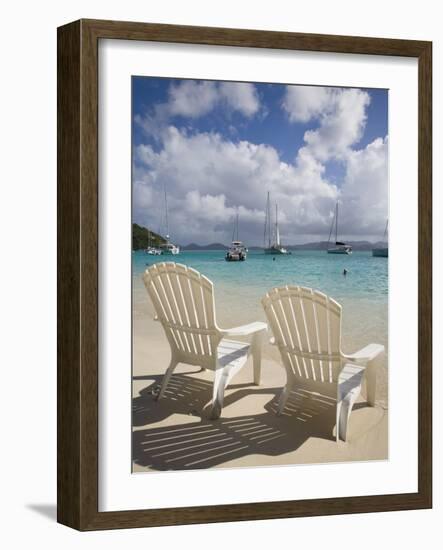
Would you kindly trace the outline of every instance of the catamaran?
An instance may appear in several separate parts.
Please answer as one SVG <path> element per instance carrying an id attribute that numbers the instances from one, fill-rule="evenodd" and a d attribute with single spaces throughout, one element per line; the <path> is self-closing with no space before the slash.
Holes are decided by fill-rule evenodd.
<path id="1" fill-rule="evenodd" d="M 388 257 L 388 247 L 379 247 L 381 248 L 376 248 L 372 249 L 372 255 L 375 257 Z M 383 243 L 386 239 L 388 230 L 388 221 L 387 219 L 383 238 Z"/>
<path id="2" fill-rule="evenodd" d="M 335 215 L 332 222 L 328 242 L 328 247 L 327 252 L 330 254 L 346 254 L 348 255 L 352 253 L 352 247 L 344 243 L 345 242 L 338 241 L 338 200 L 336 206 Z M 329 246 L 330 241 L 334 225 L 335 222 L 335 245 Z"/>
<path id="3" fill-rule="evenodd" d="M 281 245 L 280 235 L 278 223 L 278 206 L 275 202 L 275 223 L 272 232 L 271 227 L 272 224 L 271 219 L 271 212 L 270 193 L 268 192 L 267 198 L 266 213 L 264 233 L 264 254 L 270 254 L 275 255 L 288 254 L 288 250 Z"/>
<path id="4" fill-rule="evenodd" d="M 162 255 L 176 255 L 180 253 L 180 247 L 170 242 L 169 228 L 168 217 L 168 210 L 167 199 L 166 188 L 164 191 L 165 216 L 166 236 L 165 234 L 166 243 L 160 244 L 159 248 Z"/>
<path id="5" fill-rule="evenodd" d="M 239 239 L 239 233 L 238 229 L 239 225 L 239 217 L 237 213 L 235 222 L 233 232 L 232 242 L 230 247 L 226 254 L 225 259 L 227 261 L 245 261 L 247 257 L 248 250 L 243 243 Z"/>

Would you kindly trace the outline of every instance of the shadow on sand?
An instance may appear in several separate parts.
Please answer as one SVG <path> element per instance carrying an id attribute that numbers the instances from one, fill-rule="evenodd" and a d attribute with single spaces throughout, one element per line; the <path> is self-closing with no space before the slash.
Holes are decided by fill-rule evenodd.
<path id="1" fill-rule="evenodd" d="M 212 395 L 212 382 L 177 373 L 172 377 L 164 396 L 161 400 L 155 401 L 155 393 L 163 376 L 149 376 L 152 383 L 133 398 L 133 461 L 140 466 L 160 471 L 209 468 L 237 458 L 255 454 L 276 456 L 296 450 L 308 439 L 312 437 L 334 440 L 333 433 L 335 425 L 335 399 L 301 390 L 294 391 L 288 400 L 284 413 L 276 417 L 277 406 L 280 390 L 265 389 L 247 384 L 233 384 L 229 386 L 230 393 L 225 397 L 224 408 L 242 398 L 261 395 L 271 395 L 271 400 L 265 404 L 265 413 L 209 420 L 207 411 Z M 195 422 L 189 422 L 166 427 L 144 427 L 159 422 L 174 414 L 195 416 Z M 367 406 L 363 403 L 357 403 L 353 410 Z"/>

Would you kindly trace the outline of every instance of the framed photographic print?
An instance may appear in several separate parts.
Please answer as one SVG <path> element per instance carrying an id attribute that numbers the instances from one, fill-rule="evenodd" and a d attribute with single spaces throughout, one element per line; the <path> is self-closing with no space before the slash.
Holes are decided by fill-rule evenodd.
<path id="1" fill-rule="evenodd" d="M 432 506 L 431 327 L 432 219 L 431 42 L 83 20 L 60 27 L 58 34 L 58 521 L 85 530 L 427 508 Z"/>

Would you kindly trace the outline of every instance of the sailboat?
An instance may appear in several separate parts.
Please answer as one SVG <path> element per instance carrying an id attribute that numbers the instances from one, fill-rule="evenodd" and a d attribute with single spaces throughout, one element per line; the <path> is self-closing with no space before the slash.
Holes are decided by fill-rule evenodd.
<path id="1" fill-rule="evenodd" d="M 264 233 L 264 253 L 267 254 L 277 255 L 288 254 L 287 249 L 283 247 L 281 243 L 278 222 L 278 206 L 275 202 L 275 222 L 274 227 L 272 232 L 271 229 L 271 212 L 270 193 L 268 192 L 267 198 L 266 213 Z"/>
<path id="2" fill-rule="evenodd" d="M 168 215 L 168 210 L 167 199 L 166 188 L 164 191 L 165 216 L 166 236 L 165 234 L 166 243 L 161 244 L 159 247 L 162 255 L 176 255 L 180 253 L 180 247 L 170 242 L 169 230 Z"/>
<path id="3" fill-rule="evenodd" d="M 148 247 L 144 250 L 145 254 L 152 255 L 161 255 L 161 253 L 160 249 L 152 245 L 152 236 L 151 231 L 149 231 L 148 238 Z"/>
<path id="4" fill-rule="evenodd" d="M 244 245 L 239 239 L 239 216 L 237 212 L 234 226 L 231 246 L 227 252 L 225 258 L 226 261 L 246 261 L 248 249 Z"/>
<path id="5" fill-rule="evenodd" d="M 162 251 L 161 250 L 154 247 L 149 246 L 145 249 L 145 253 L 149 255 L 161 255 L 162 253 Z"/>
<path id="6" fill-rule="evenodd" d="M 155 247 L 150 244 L 148 244 L 148 247 L 144 250 L 145 254 L 152 255 L 161 255 L 162 253 L 162 251 L 158 248 Z M 150 242 L 150 239 L 149 240 Z"/>
<path id="7" fill-rule="evenodd" d="M 382 247 L 380 248 L 376 248 L 372 249 L 372 255 L 375 257 L 388 257 L 388 247 Z M 388 228 L 388 221 L 387 219 L 382 241 L 383 240 L 384 242 L 387 236 Z"/>
<path id="8" fill-rule="evenodd" d="M 329 236 L 328 243 L 328 247 L 327 252 L 330 254 L 348 254 L 348 255 L 352 253 L 352 247 L 338 240 L 338 200 L 336 203 L 336 208 L 335 215 L 333 219 Z M 329 247 L 330 240 L 334 225 L 335 222 L 335 246 Z"/>

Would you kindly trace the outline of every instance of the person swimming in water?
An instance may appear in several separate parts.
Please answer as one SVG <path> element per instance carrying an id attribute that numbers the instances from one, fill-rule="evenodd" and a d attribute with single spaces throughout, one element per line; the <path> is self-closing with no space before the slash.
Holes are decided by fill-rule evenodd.
<path id="1" fill-rule="evenodd" d="M 346 276 L 348 272 L 346 268 L 344 268 L 343 272 L 343 276 Z"/>

